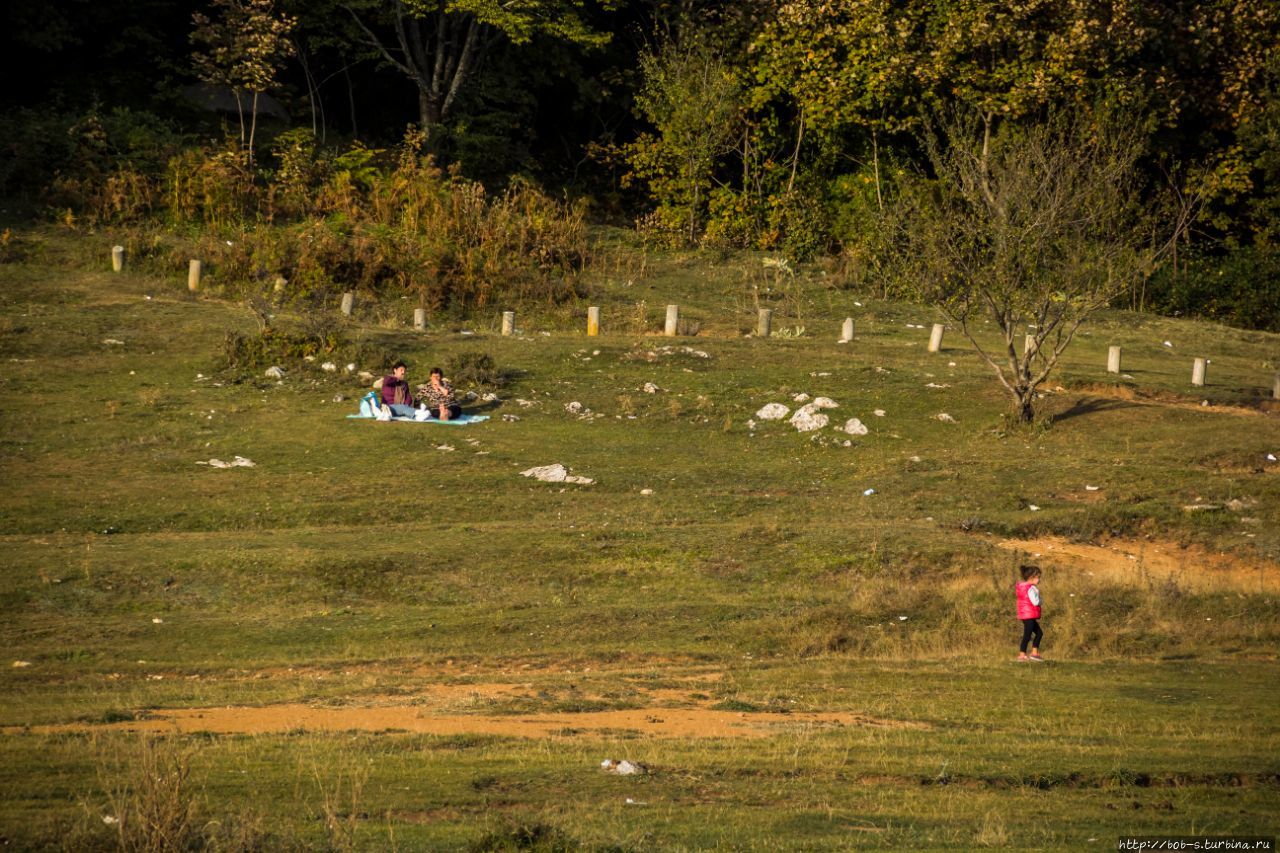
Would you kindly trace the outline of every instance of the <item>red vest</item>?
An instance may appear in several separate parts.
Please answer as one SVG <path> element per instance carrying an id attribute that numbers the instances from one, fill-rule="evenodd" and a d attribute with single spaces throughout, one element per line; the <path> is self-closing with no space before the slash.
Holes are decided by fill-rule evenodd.
<path id="1" fill-rule="evenodd" d="M 1029 590 L 1037 585 L 1032 582 L 1023 582 L 1016 585 L 1017 608 L 1017 618 L 1021 620 L 1028 619 L 1039 619 L 1041 614 L 1041 607 L 1031 601 Z"/>

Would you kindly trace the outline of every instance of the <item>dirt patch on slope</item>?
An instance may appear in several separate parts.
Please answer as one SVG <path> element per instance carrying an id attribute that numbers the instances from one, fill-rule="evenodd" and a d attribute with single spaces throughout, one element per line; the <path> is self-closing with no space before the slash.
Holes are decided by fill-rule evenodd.
<path id="1" fill-rule="evenodd" d="M 1280 566 L 1263 560 L 1212 552 L 1197 546 L 1183 546 L 1169 542 L 1137 540 L 1115 540 L 1099 545 L 1077 543 L 1058 537 L 1042 537 L 1031 539 L 1006 539 L 997 543 L 1000 548 L 1022 551 L 1047 564 L 1085 573 L 1095 579 L 1118 583 L 1144 583 L 1152 580 L 1172 581 L 1189 590 L 1202 591 L 1280 592 Z"/>
<path id="2" fill-rule="evenodd" d="M 304 731 L 325 732 L 351 731 L 416 733 L 439 735 L 491 735 L 532 738 L 586 736 L 642 736 L 672 738 L 698 738 L 765 737 L 789 731 L 850 726 L 923 727 L 919 724 L 877 719 L 850 713 L 746 713 L 703 708 L 669 709 L 656 708 L 570 713 L 531 714 L 507 716 L 431 713 L 419 707 L 402 705 L 330 708 L 293 704 L 257 708 L 243 707 L 160 710 L 144 720 L 99 725 L 63 725 L 31 727 L 32 732 L 105 731 L 256 734 Z"/>
<path id="3" fill-rule="evenodd" d="M 254 707 L 214 707 L 156 710 L 133 720 L 98 724 L 79 723 L 5 728 L 5 734 L 104 731 L 246 734 L 355 731 L 444 735 L 491 735 L 528 738 L 567 737 L 760 738 L 788 732 L 850 726 L 929 728 L 925 723 L 876 718 L 851 712 L 761 711 L 725 710 L 700 694 L 664 688 L 638 695 L 646 707 L 557 712 L 543 711 L 492 713 L 506 701 L 536 702 L 538 698 L 511 684 L 442 684 L 425 687 L 414 696 L 368 700 L 339 707 L 294 703 Z"/>
<path id="4" fill-rule="evenodd" d="M 1125 401 L 1137 405 L 1153 405 L 1239 416 L 1257 416 L 1280 412 L 1280 404 L 1273 400 L 1260 399 L 1251 405 L 1205 404 L 1205 398 L 1190 398 L 1169 392 L 1146 389 L 1139 389 L 1121 385 L 1088 384 L 1072 386 L 1071 391 L 1084 395 L 1079 404 L 1087 404 L 1090 397 Z"/>

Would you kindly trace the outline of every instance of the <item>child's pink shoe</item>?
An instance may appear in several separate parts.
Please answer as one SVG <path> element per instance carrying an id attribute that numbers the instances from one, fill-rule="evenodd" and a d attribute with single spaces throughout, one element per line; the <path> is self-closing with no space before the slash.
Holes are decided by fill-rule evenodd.
<path id="1" fill-rule="evenodd" d="M 1032 659 L 1025 653 L 1019 653 L 1019 654 L 1016 660 L 1018 662 L 1026 662 Z"/>
<path id="2" fill-rule="evenodd" d="M 1032 661 L 1041 662 L 1045 659 L 1038 653 L 1031 653 L 1028 659 Z"/>

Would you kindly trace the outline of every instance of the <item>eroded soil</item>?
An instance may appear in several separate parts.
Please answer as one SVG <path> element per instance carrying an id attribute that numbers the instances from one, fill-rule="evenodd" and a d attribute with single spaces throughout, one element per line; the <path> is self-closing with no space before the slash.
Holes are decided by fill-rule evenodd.
<path id="1" fill-rule="evenodd" d="M 1117 583 L 1146 583 L 1152 580 L 1171 581 L 1188 590 L 1207 591 L 1280 592 L 1280 566 L 1263 560 L 1213 552 L 1198 546 L 1184 546 L 1170 542 L 1138 540 L 1113 540 L 1100 545 L 1078 543 L 1059 537 L 1040 537 L 1032 539 L 1005 539 L 997 543 L 999 547 L 1028 554 L 1033 559 L 1062 570 L 1086 573 L 1094 579 Z"/>

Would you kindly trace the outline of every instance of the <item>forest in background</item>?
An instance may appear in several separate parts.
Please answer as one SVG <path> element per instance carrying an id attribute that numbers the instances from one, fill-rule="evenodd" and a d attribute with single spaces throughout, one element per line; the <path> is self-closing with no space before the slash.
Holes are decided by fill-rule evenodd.
<path id="1" fill-rule="evenodd" d="M 142 256 L 180 263 L 166 236 L 177 232 L 204 244 L 229 281 L 288 279 L 301 297 L 343 288 L 415 293 L 424 305 L 441 308 L 487 305 L 497 288 L 515 298 L 561 298 L 575 292 L 589 221 L 628 225 L 653 245 L 766 250 L 795 262 L 822 260 L 844 285 L 887 295 L 911 294 L 899 264 L 903 188 L 937 172 L 936 150 L 959 115 L 987 141 L 1014 140 L 1066 114 L 1127 130 L 1137 145 L 1132 195 L 1153 243 L 1172 235 L 1171 250 L 1125 296 L 1126 307 L 1200 316 L 1255 328 L 1280 329 L 1280 12 L 1268 0 L 1017 0 L 750 0 L 732 3 L 647 0 L 440 0 L 98 2 L 13 0 L 0 13 L 11 76 L 0 95 L 0 192 L 17 206 L 72 227 L 129 228 Z"/>

